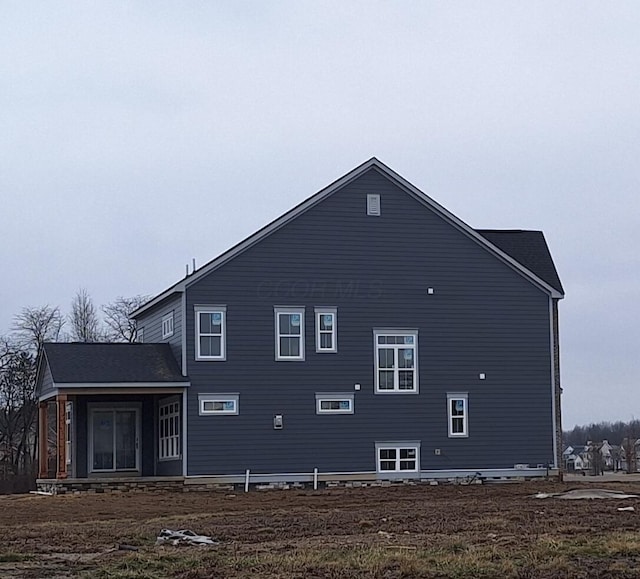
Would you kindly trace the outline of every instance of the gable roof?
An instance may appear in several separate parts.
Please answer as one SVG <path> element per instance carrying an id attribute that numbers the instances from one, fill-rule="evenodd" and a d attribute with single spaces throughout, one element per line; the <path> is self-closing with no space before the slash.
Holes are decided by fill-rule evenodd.
<path id="1" fill-rule="evenodd" d="M 281 228 L 300 215 L 370 170 L 375 170 L 439 215 L 443 219 L 464 233 L 531 281 L 556 298 L 564 298 L 564 292 L 548 282 L 486 237 L 476 231 L 379 160 L 373 157 L 304 201 L 217 257 L 155 297 L 132 313 L 131 317 L 135 318 L 175 293 L 183 293 L 187 287 L 251 247 L 267 236 Z"/>
<path id="2" fill-rule="evenodd" d="M 513 258 L 559 292 L 564 293 L 562 285 L 542 231 L 512 230 L 494 230 L 476 229 L 477 232 L 494 245 Z"/>
<path id="3" fill-rule="evenodd" d="M 48 364 L 55 383 L 60 384 L 80 383 L 84 384 L 127 383 L 187 383 L 188 379 L 182 375 L 169 344 L 113 343 L 44 343 L 43 348 L 43 356 Z"/>

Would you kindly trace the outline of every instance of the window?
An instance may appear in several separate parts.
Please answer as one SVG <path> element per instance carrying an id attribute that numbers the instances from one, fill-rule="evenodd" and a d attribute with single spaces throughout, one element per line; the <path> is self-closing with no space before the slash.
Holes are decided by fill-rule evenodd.
<path id="1" fill-rule="evenodd" d="M 419 469 L 419 457 L 420 445 L 417 443 L 376 443 L 377 463 L 377 473 L 394 473 L 417 472 Z"/>
<path id="2" fill-rule="evenodd" d="M 144 327 L 141 327 L 136 329 L 135 341 L 139 343 L 143 343 L 144 341 Z"/>
<path id="3" fill-rule="evenodd" d="M 315 308 L 316 320 L 316 352 L 324 352 L 333 353 L 337 352 L 337 308 Z"/>
<path id="4" fill-rule="evenodd" d="M 179 458 L 180 454 L 180 404 L 178 400 L 159 405 L 159 447 L 158 456 L 160 460 L 172 459 Z"/>
<path id="5" fill-rule="evenodd" d="M 448 420 L 448 433 L 449 437 L 468 437 L 468 394 L 447 394 Z"/>
<path id="6" fill-rule="evenodd" d="M 174 316 L 173 312 L 171 312 L 162 317 L 162 339 L 168 338 L 172 336 L 174 332 Z"/>
<path id="7" fill-rule="evenodd" d="M 304 360 L 304 330 L 305 326 L 304 317 L 304 307 L 297 308 L 277 307 L 275 311 L 276 339 L 276 360 Z"/>
<path id="8" fill-rule="evenodd" d="M 349 394 L 335 393 L 318 393 L 316 396 L 316 414 L 354 414 L 354 395 L 350 393 Z"/>
<path id="9" fill-rule="evenodd" d="M 376 374 L 375 379 L 376 393 L 392 393 L 396 392 L 413 393 L 418 392 L 417 365 L 417 331 L 387 332 L 376 332 L 374 333 L 375 345 L 375 358 Z"/>
<path id="10" fill-rule="evenodd" d="M 203 394 L 199 396 L 199 415 L 237 415 L 239 412 L 239 394 Z"/>
<path id="11" fill-rule="evenodd" d="M 196 360 L 226 360 L 226 307 L 222 306 L 213 307 L 195 306 L 196 320 Z"/>
<path id="12" fill-rule="evenodd" d="M 380 198 L 380 194 L 367 194 L 367 215 L 374 216 L 379 216 L 381 213 Z"/>
<path id="13" fill-rule="evenodd" d="M 69 466 L 72 462 L 72 431 L 73 423 L 72 425 L 73 413 L 73 402 L 69 401 L 65 403 L 65 422 L 66 426 L 65 439 L 66 463 Z"/>

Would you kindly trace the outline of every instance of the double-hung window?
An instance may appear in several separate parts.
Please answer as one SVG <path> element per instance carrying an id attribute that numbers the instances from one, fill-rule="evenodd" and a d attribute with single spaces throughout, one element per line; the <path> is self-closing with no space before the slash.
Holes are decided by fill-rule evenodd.
<path id="1" fill-rule="evenodd" d="M 174 332 L 174 315 L 172 311 L 162 317 L 162 339 L 166 339 L 172 336 Z"/>
<path id="2" fill-rule="evenodd" d="M 275 313 L 276 360 L 280 361 L 289 360 L 304 360 L 305 347 L 304 344 L 305 324 L 304 317 L 304 307 L 277 307 L 274 309 Z"/>
<path id="3" fill-rule="evenodd" d="M 414 393 L 418 391 L 417 361 L 417 331 L 374 331 L 375 347 L 375 393 Z"/>
<path id="4" fill-rule="evenodd" d="M 447 395 L 448 419 L 448 433 L 449 437 L 468 437 L 468 394 L 455 394 L 451 393 Z"/>
<path id="5" fill-rule="evenodd" d="M 337 352 L 337 308 L 315 308 L 316 322 L 316 352 L 321 353 L 333 353 Z"/>
<path id="6" fill-rule="evenodd" d="M 222 306 L 195 306 L 196 322 L 196 360 L 226 360 L 226 307 Z"/>
<path id="7" fill-rule="evenodd" d="M 416 443 L 376 443 L 377 465 L 377 473 L 396 473 L 417 472 L 419 469 L 419 463 L 420 445 Z"/>
<path id="8" fill-rule="evenodd" d="M 163 460 L 179 458 L 180 454 L 180 402 L 176 400 L 159 405 L 159 434 L 158 438 L 159 446 L 158 455 L 159 459 Z"/>

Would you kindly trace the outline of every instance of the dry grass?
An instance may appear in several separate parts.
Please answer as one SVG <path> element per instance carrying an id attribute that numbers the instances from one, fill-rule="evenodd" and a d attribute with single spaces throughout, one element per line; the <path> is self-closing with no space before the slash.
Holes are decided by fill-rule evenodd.
<path id="1" fill-rule="evenodd" d="M 530 484 L 458 487 L 413 487 L 322 492 L 257 492 L 230 497 L 216 493 L 50 497 L 0 497 L 0 574 L 3 578 L 68 577 L 128 578 L 139 577 L 176 577 L 182 579 L 270 577 L 283 579 L 306 578 L 463 578 L 640 577 L 640 514 L 617 511 L 618 501 L 577 501 L 537 500 L 530 497 L 535 491 L 558 489 L 558 484 Z M 155 547 L 155 537 L 162 527 L 187 528 L 216 537 L 221 544 L 213 548 Z M 138 552 L 117 550 L 118 544 L 137 545 Z M 623 503 L 640 510 L 640 501 L 632 500 Z M 625 485 L 625 490 L 638 491 L 633 485 Z"/>

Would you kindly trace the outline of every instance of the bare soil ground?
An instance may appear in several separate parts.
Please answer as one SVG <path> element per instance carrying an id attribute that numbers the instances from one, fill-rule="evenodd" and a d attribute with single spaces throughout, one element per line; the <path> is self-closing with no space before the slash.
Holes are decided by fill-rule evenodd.
<path id="1" fill-rule="evenodd" d="M 105 494 L 58 496 L 13 495 L 0 497 L 0 578 L 79 577 L 175 577 L 183 579 L 267 577 L 284 578 L 420 578 L 507 577 L 532 578 L 559 577 L 640 577 L 640 499 L 569 501 L 531 498 L 534 493 L 595 486 L 579 482 L 567 484 L 542 482 L 532 483 L 457 486 L 413 486 L 321 491 L 253 491 L 247 494 L 211 493 Z M 190 529 L 221 541 L 217 547 L 177 547 L 155 546 L 156 537 L 161 528 Z M 600 486 L 640 494 L 640 481 L 610 482 Z M 138 552 L 117 550 L 123 544 L 137 546 Z M 628 506 L 636 507 L 634 512 L 616 510 Z"/>

